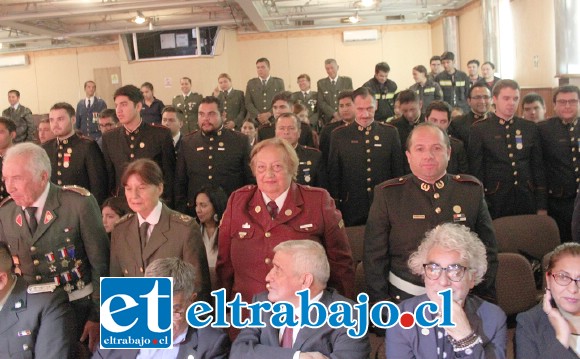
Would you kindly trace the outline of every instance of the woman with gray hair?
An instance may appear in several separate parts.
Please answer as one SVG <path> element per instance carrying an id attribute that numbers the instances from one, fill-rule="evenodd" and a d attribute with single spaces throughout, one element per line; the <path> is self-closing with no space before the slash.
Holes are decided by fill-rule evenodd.
<path id="1" fill-rule="evenodd" d="M 451 317 L 456 326 L 444 328 L 437 326 L 430 328 L 422 328 L 417 325 L 409 329 L 405 329 L 398 325 L 386 330 L 386 354 L 388 358 L 434 358 L 436 352 L 436 358 L 506 358 L 506 315 L 499 307 L 475 296 L 469 295 L 469 291 L 477 284 L 481 282 L 487 269 L 486 250 L 477 235 L 464 226 L 450 223 L 445 223 L 429 231 L 416 252 L 411 255 L 408 263 L 412 272 L 423 277 L 427 294 L 408 299 L 400 303 L 401 312 L 414 312 L 418 305 L 428 300 L 436 303 L 441 307 L 443 298 L 437 293 L 452 288 Z M 424 317 L 428 320 L 435 320 L 439 314 L 426 312 Z"/>

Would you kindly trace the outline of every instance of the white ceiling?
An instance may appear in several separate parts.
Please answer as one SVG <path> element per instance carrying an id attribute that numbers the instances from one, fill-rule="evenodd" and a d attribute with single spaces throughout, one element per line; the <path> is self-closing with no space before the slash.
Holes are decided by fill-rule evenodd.
<path id="1" fill-rule="evenodd" d="M 443 15 L 446 11 L 460 8 L 474 0 L 236 0 L 32 0 L 28 1 L 10 0 L 0 0 L 0 53 L 31 51 L 53 48 L 85 46 L 117 43 L 119 34 L 149 31 L 150 25 L 156 30 L 166 30 L 204 26 L 226 26 L 235 29 L 241 33 L 264 32 L 378 25 L 428 23 Z M 131 21 L 139 10 L 147 20 L 145 24 L 137 25 Z M 344 22 L 348 17 L 357 16 L 361 21 L 356 25 Z M 364 6 L 362 1 L 372 1 L 370 6 Z"/>

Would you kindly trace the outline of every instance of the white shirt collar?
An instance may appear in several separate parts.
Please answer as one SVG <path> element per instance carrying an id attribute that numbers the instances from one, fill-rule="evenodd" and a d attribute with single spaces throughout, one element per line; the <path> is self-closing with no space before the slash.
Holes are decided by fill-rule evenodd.
<path id="1" fill-rule="evenodd" d="M 269 75 L 267 78 L 263 79 L 264 78 L 259 77 L 260 81 L 264 81 L 265 80 L 267 82 L 268 82 L 271 76 Z"/>
<path id="2" fill-rule="evenodd" d="M 309 300 L 310 303 L 319 302 L 324 292 L 324 290 L 321 291 L 321 292 Z M 300 321 L 300 306 L 296 307 L 295 307 L 294 313 L 296 318 L 299 323 Z M 295 342 L 300 329 L 299 327 L 295 327 L 294 329 L 293 327 L 293 343 Z M 281 343 L 284 332 L 288 326 L 283 326 L 279 331 L 279 343 L 280 341 Z"/>
<path id="3" fill-rule="evenodd" d="M 274 200 L 279 210 L 283 208 L 284 203 L 288 195 L 290 187 L 286 190 L 279 196 L 275 199 L 270 199 L 265 193 L 261 192 L 265 204 L 267 204 L 272 200 Z"/>
<path id="4" fill-rule="evenodd" d="M 185 98 L 190 95 L 191 95 L 192 91 L 191 93 L 191 89 L 187 94 L 183 94 L 184 98 Z"/>
<path id="5" fill-rule="evenodd" d="M 38 223 L 40 223 L 40 218 L 46 202 L 48 196 L 50 185 L 50 183 L 47 183 L 45 188 L 43 192 L 37 199 L 37 200 L 32 203 L 30 207 L 37 207 L 35 216 L 37 220 Z M 20 207 L 25 211 L 26 207 Z"/>
<path id="6" fill-rule="evenodd" d="M 151 225 L 155 225 L 159 222 L 161 214 L 162 209 L 162 205 L 161 201 L 158 201 L 157 205 L 155 207 L 152 211 L 148 216 L 147 218 L 143 218 L 138 212 L 137 214 L 139 223 L 139 227 L 143 222 L 147 222 Z"/>
<path id="7" fill-rule="evenodd" d="M 15 109 L 13 110 L 18 110 L 18 109 L 20 105 L 21 104 L 17 103 L 13 106 L 11 106 Z"/>
<path id="8" fill-rule="evenodd" d="M 174 145 L 175 146 L 179 140 L 181 136 L 181 135 L 180 131 L 176 136 L 173 137 L 173 141 Z"/>
<path id="9" fill-rule="evenodd" d="M 338 75 L 336 75 L 336 77 L 334 79 L 329 76 L 330 77 L 328 77 L 330 81 L 335 81 L 336 82 L 338 78 Z"/>

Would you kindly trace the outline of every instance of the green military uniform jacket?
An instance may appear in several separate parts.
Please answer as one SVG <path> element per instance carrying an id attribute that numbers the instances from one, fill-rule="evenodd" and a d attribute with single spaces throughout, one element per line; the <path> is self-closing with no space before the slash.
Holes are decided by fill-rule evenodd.
<path id="1" fill-rule="evenodd" d="M 332 85 L 331 81 L 328 77 L 318 80 L 317 85 L 317 101 L 319 116 L 319 121 L 322 120 L 322 124 L 326 124 L 332 121 L 333 115 L 338 109 L 338 96 L 341 91 L 353 90 L 352 78 L 344 76 L 337 76 L 336 84 Z"/>
<path id="2" fill-rule="evenodd" d="M 245 105 L 249 118 L 255 119 L 261 113 L 269 112 L 272 107 L 272 99 L 276 94 L 285 90 L 284 82 L 281 78 L 273 77 L 269 77 L 265 86 L 262 84 L 262 80 L 259 78 L 250 79 L 247 84 L 245 95 Z"/>
<path id="3" fill-rule="evenodd" d="M 244 92 L 240 90 L 231 89 L 228 91 L 220 91 L 217 97 L 220 100 L 222 113 L 225 112 L 225 116 L 223 116 L 223 120 L 233 120 L 235 124 L 237 130 L 241 130 L 246 114 L 245 99 Z"/>
<path id="4" fill-rule="evenodd" d="M 172 105 L 183 112 L 181 114 L 178 110 L 177 116 L 182 120 L 183 124 L 182 132 L 186 134 L 197 129 L 198 127 L 198 108 L 200 103 L 203 98 L 202 95 L 194 92 L 191 92 L 186 96 L 184 98 L 183 94 L 178 95 L 174 97 L 172 101 Z"/>
<path id="5" fill-rule="evenodd" d="M 319 125 L 317 99 L 317 91 L 309 91 L 305 94 L 301 91 L 292 93 L 292 98 L 295 103 L 299 103 L 306 107 L 308 111 L 308 117 L 312 128 L 317 129 Z"/>
<path id="6" fill-rule="evenodd" d="M 16 110 L 11 106 L 2 112 L 2 116 L 11 119 L 16 125 L 16 136 L 13 142 L 16 143 L 31 141 L 35 141 L 35 129 L 32 116 L 32 113 L 30 109 L 26 107 L 19 104 Z"/>
<path id="7" fill-rule="evenodd" d="M 108 276 L 109 258 L 109 241 L 102 222 L 101 212 L 95 199 L 86 189 L 79 187 L 62 187 L 49 183 L 49 193 L 36 231 L 33 236 L 30 232 L 24 210 L 8 197 L 0 207 L 0 241 L 7 242 L 13 255 L 21 265 L 16 269 L 21 271 L 23 278 L 32 284 L 43 283 L 56 283 L 72 295 L 92 282 L 93 288 L 92 296 L 93 306 L 89 320 L 98 321 L 98 316 L 100 293 L 100 277 Z"/>

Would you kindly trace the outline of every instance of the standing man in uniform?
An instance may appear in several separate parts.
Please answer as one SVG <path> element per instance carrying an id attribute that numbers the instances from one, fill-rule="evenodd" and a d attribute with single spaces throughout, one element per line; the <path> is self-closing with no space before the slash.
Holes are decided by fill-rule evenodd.
<path id="1" fill-rule="evenodd" d="M 197 130 L 197 117 L 198 107 L 202 99 L 202 95 L 196 92 L 191 92 L 192 83 L 191 79 L 187 77 L 182 77 L 180 80 L 181 94 L 175 96 L 172 101 L 172 105 L 181 111 L 178 115 L 183 123 L 185 134 Z"/>
<path id="2" fill-rule="evenodd" d="M 288 141 L 295 150 L 299 160 L 299 163 L 296 178 L 296 182 L 303 185 L 308 185 L 318 187 L 325 187 L 325 178 L 326 172 L 322 165 L 321 152 L 317 149 L 299 144 L 298 142 L 301 132 L 301 122 L 295 114 L 287 112 L 280 115 L 275 122 L 275 131 L 276 137 Z"/>
<path id="3" fill-rule="evenodd" d="M 247 137 L 241 133 L 223 128 L 223 120 L 219 111 L 220 105 L 219 101 L 216 97 L 211 96 L 203 98 L 199 108 L 198 119 L 200 130 L 183 137 L 176 172 L 175 197 L 177 211 L 196 217 L 195 206 L 195 198 L 201 188 L 208 185 L 221 186 L 228 195 L 235 190 L 247 184 L 254 183 L 254 179 L 249 164 L 250 147 Z"/>
<path id="4" fill-rule="evenodd" d="M 328 160 L 330 152 L 330 147 L 331 133 L 337 128 L 344 125 L 348 125 L 354 122 L 355 118 L 355 111 L 353 99 L 352 97 L 353 93 L 352 91 L 342 91 L 338 96 L 338 109 L 340 121 L 332 122 L 325 125 L 320 134 L 320 145 L 319 147 L 322 153 L 322 159 L 324 164 L 324 168 L 328 170 Z"/>
<path id="5" fill-rule="evenodd" d="M 74 129 L 75 112 L 71 105 L 63 102 L 52 106 L 49 113 L 49 119 L 52 131 L 57 137 L 42 145 L 49 156 L 53 170 L 50 180 L 60 186 L 65 185 L 75 185 L 85 188 L 91 192 L 100 206 L 108 196 L 106 168 L 102 154 L 96 142 L 90 138 L 78 135 Z"/>
<path id="6" fill-rule="evenodd" d="M 19 103 L 20 97 L 20 92 L 16 90 L 10 90 L 8 93 L 8 101 L 11 106 L 3 111 L 2 116 L 10 119 L 16 124 L 16 136 L 13 143 L 18 143 L 35 140 L 34 125 L 31 110 Z"/>
<path id="7" fill-rule="evenodd" d="M 338 96 L 341 91 L 353 90 L 352 78 L 345 76 L 338 76 L 339 65 L 337 63 L 335 59 L 325 59 L 325 69 L 328 77 L 318 80 L 317 85 L 317 99 L 319 118 L 323 125 L 333 122 L 340 121 L 340 117 L 338 111 Z"/>
<path id="8" fill-rule="evenodd" d="M 166 106 L 162 111 L 162 125 L 170 129 L 176 157 L 178 153 L 181 146 L 183 135 L 182 137 L 181 130 L 183 124 L 178 115 L 179 110 L 172 106 Z"/>
<path id="9" fill-rule="evenodd" d="M 415 92 L 409 89 L 402 91 L 398 94 L 397 99 L 400 103 L 399 108 L 402 116 L 389 122 L 391 125 L 397 128 L 403 153 L 406 151 L 406 142 L 409 135 L 413 128 L 420 123 L 425 122 L 425 118 L 421 111 L 422 104 L 419 97 Z M 405 164 L 405 173 L 409 173 L 410 171 L 408 164 Z"/>
<path id="10" fill-rule="evenodd" d="M 546 111 L 544 99 L 539 94 L 535 93 L 529 93 L 525 95 L 522 101 L 522 108 L 523 118 L 527 120 L 532 122 L 537 123 L 541 122 L 545 120 L 545 115 Z"/>
<path id="11" fill-rule="evenodd" d="M 13 121 L 9 119 L 4 117 L 0 117 L 0 170 L 2 169 L 3 159 L 8 149 L 13 146 L 13 142 L 16 135 L 16 126 Z M 3 178 L 0 178 L 0 202 L 9 196 L 4 182 Z"/>
<path id="12" fill-rule="evenodd" d="M 435 79 L 443 70 L 442 66 L 441 65 L 441 57 L 437 55 L 435 55 L 431 57 L 430 62 L 430 66 L 431 72 L 429 72 L 428 77 L 431 81 L 435 81 Z"/>
<path id="13" fill-rule="evenodd" d="M 480 63 L 477 59 L 473 59 L 469 61 L 468 60 L 467 67 L 468 70 L 467 75 L 468 73 L 470 84 L 469 82 L 469 87 L 473 86 L 476 83 L 482 79 L 482 78 L 479 74 L 479 69 Z"/>
<path id="14" fill-rule="evenodd" d="M 243 91 L 234 89 L 233 90 L 231 77 L 226 73 L 221 73 L 218 78 L 218 87 L 214 92 L 214 96 L 218 98 L 223 105 L 222 112 L 222 117 L 224 118 L 224 122 L 229 121 L 233 121 L 235 124 L 235 129 L 240 131 L 246 116 L 245 99 Z"/>
<path id="15" fill-rule="evenodd" d="M 471 127 L 473 123 L 486 118 L 491 107 L 491 92 L 484 83 L 477 83 L 469 89 L 467 101 L 470 107 L 470 111 L 464 115 L 453 120 L 449 128 L 449 135 L 462 141 L 466 147 L 468 146 Z"/>
<path id="16" fill-rule="evenodd" d="M 466 112 L 470 109 L 466 101 L 468 95 L 468 91 L 470 87 L 470 80 L 466 73 L 455 68 L 455 55 L 451 52 L 444 52 L 441 56 L 441 61 L 445 70 L 435 77 L 435 80 L 440 86 L 443 92 L 443 100 L 453 107 L 460 107 Z"/>
<path id="17" fill-rule="evenodd" d="M 40 120 L 38 124 L 37 131 L 39 143 L 41 145 L 50 140 L 56 137 L 52 132 L 50 129 L 50 124 L 49 119 L 46 117 Z"/>
<path id="18" fill-rule="evenodd" d="M 374 113 L 376 106 L 376 100 L 367 87 L 361 87 L 353 92 L 353 96 L 356 114 L 355 120 L 352 124 L 340 127 L 334 130 L 331 135 L 329 163 L 329 187 L 331 195 L 335 200 L 342 213 L 346 227 L 366 224 L 368 212 L 372 202 L 374 186 L 386 180 L 403 174 L 403 156 L 397 131 L 393 126 L 374 121 Z"/>
<path id="19" fill-rule="evenodd" d="M 300 91 L 294 92 L 292 95 L 293 102 L 301 104 L 308 110 L 308 118 L 310 122 L 311 129 L 318 131 L 320 125 L 318 117 L 317 92 L 311 90 L 311 77 L 307 74 L 302 74 L 298 76 L 297 81 Z"/>
<path id="20" fill-rule="evenodd" d="M 491 218 L 487 208 L 481 183 L 470 175 L 451 175 L 446 173 L 451 149 L 448 135 L 434 124 L 424 123 L 417 126 L 409 137 L 406 155 L 411 168 L 411 174 L 382 183 L 376 187 L 374 199 L 366 226 L 363 263 L 367 288 L 371 303 L 386 300 L 401 301 L 410 297 L 424 294 L 425 290 L 422 278 L 411 273 L 407 264 L 409 254 L 417 249 L 426 232 L 441 223 L 452 222 L 464 225 L 476 233 L 486 247 L 488 266 L 483 282 L 475 288 L 475 293 L 488 300 L 495 301 L 495 278 L 497 270 L 497 246 Z"/>
<path id="21" fill-rule="evenodd" d="M 85 188 L 70 186 L 60 187 L 50 182 L 51 172 L 50 161 L 45 151 L 40 146 L 30 143 L 23 143 L 14 146 L 8 150 L 4 160 L 2 172 L 10 197 L 0 204 L 0 241 L 8 244 L 15 263 L 19 264 L 16 269 L 30 284 L 55 283 L 59 290 L 65 290 L 75 313 L 76 327 L 76 340 L 89 339 L 89 349 L 93 352 L 99 341 L 100 278 L 108 275 L 109 259 L 109 241 L 104 228 L 99 207 L 94 197 Z"/>
<path id="22" fill-rule="evenodd" d="M 98 121 L 98 126 L 101 133 L 101 136 L 97 139 L 97 143 L 102 151 L 102 136 L 103 134 L 112 130 L 118 126 L 119 120 L 114 109 L 106 109 L 101 112 Z"/>
<path id="23" fill-rule="evenodd" d="M 247 117 L 258 120 L 261 125 L 268 123 L 269 119 L 273 115 L 272 110 L 272 100 L 276 94 L 285 90 L 284 81 L 280 78 L 270 76 L 270 61 L 266 58 L 259 58 L 256 62 L 256 66 L 258 77 L 249 80 L 247 84 L 245 95 L 245 105 L 247 112 Z"/>
<path id="24" fill-rule="evenodd" d="M 493 101 L 495 105 L 495 112 L 486 118 L 472 124 L 468 147 L 468 159 L 471 173 L 483 182 L 491 216 L 494 219 L 499 217 L 523 214 L 546 214 L 546 183 L 540 138 L 536 125 L 520 118 L 514 116 L 518 106 L 520 93 L 518 83 L 512 80 L 501 80 L 494 86 L 493 95 Z"/>
<path id="25" fill-rule="evenodd" d="M 76 107 L 76 117 L 75 128 L 81 131 L 83 135 L 87 136 L 95 140 L 101 137 L 101 133 L 99 130 L 98 122 L 100 113 L 107 108 L 106 102 L 102 99 L 96 96 L 95 97 L 96 89 L 96 83 L 91 80 L 84 82 L 84 89 L 86 96 L 86 98 L 80 100 Z"/>
<path id="26" fill-rule="evenodd" d="M 368 88 L 375 98 L 377 102 L 377 108 L 375 112 L 375 121 L 384 121 L 394 115 L 394 96 L 397 90 L 397 84 L 388 78 L 390 67 L 386 62 L 381 62 L 376 64 L 374 77 L 368 81 L 362 86 Z"/>
<path id="27" fill-rule="evenodd" d="M 294 104 L 291 93 L 288 91 L 284 91 L 275 95 L 272 101 L 272 116 L 267 123 L 263 124 L 259 127 L 257 136 L 259 141 L 275 137 L 275 120 L 282 114 L 291 112 Z M 310 126 L 306 123 L 300 122 L 301 130 L 299 141 L 300 144 L 305 146 L 314 147 L 314 140 Z"/>
<path id="28" fill-rule="evenodd" d="M 453 137 L 449 137 L 451 149 L 451 152 L 446 171 L 452 174 L 463 174 L 468 173 L 469 169 L 466 151 L 463 142 Z M 432 123 L 447 133 L 451 120 L 451 115 L 452 109 L 445 101 L 434 101 L 428 106 L 425 116 L 425 121 L 431 123 Z"/>
<path id="29" fill-rule="evenodd" d="M 128 163 L 140 158 L 148 158 L 154 160 L 163 171 L 164 183 L 163 199 L 168 206 L 172 208 L 175 166 L 175 152 L 170 129 L 162 126 L 144 123 L 140 116 L 143 96 L 138 87 L 131 85 L 127 85 L 115 90 L 114 97 L 117 117 L 122 125 L 104 134 L 103 139 L 103 151 L 108 177 L 108 184 L 111 194 L 115 195 L 124 196 L 124 191 L 121 181 L 121 177 Z"/>
<path id="30" fill-rule="evenodd" d="M 73 314 L 64 291 L 52 292 L 57 285 L 41 286 L 29 286 L 23 278 L 15 275 L 14 270 L 14 263 L 8 245 L 4 242 L 0 242 L 0 357 L 5 358 L 23 357 L 32 358 L 72 358 L 73 348 L 76 344 L 74 340 L 74 325 Z"/>
<path id="31" fill-rule="evenodd" d="M 562 242 L 572 241 L 572 214 L 574 210 L 574 201 L 577 195 L 577 189 L 580 183 L 580 138 L 579 107 L 580 90 L 577 86 L 569 85 L 560 87 L 556 90 L 553 97 L 554 109 L 557 116 L 538 124 L 538 128 L 542 146 L 547 188 L 547 194 L 548 214 L 555 219 L 558 225 Z"/>

